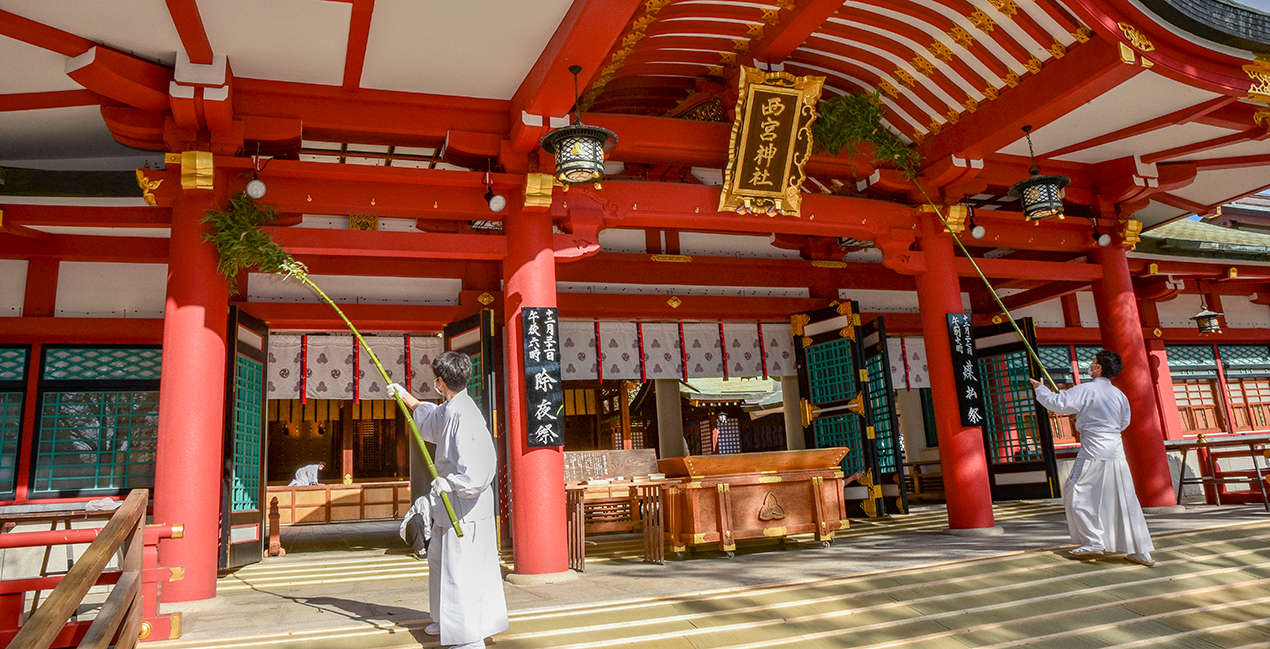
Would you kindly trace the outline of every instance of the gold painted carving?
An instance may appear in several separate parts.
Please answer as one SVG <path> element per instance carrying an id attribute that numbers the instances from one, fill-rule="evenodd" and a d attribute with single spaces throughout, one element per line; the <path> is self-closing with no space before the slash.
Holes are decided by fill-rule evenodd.
<path id="1" fill-rule="evenodd" d="M 537 208 L 550 207 L 553 201 L 552 194 L 555 182 L 554 177 L 548 174 L 536 173 L 528 173 L 526 177 L 526 182 L 524 190 L 524 206 Z"/>
<path id="2" fill-rule="evenodd" d="M 963 104 L 963 106 L 967 111 L 972 113 L 976 111 L 979 106 L 979 102 L 972 98 L 968 97 Z"/>
<path id="3" fill-rule="evenodd" d="M 733 46 L 733 50 L 738 53 L 748 53 L 750 48 L 750 41 L 742 39 L 732 39 Z"/>
<path id="4" fill-rule="evenodd" d="M 186 151 L 181 154 L 181 182 L 183 190 L 214 190 L 214 170 L 213 153 L 205 151 Z"/>
<path id="5" fill-rule="evenodd" d="M 1035 55 L 1031 55 L 1025 65 L 1025 66 L 1031 73 L 1035 74 L 1041 72 L 1042 63 Z"/>
<path id="6" fill-rule="evenodd" d="M 946 205 L 938 207 L 928 203 L 923 205 L 919 208 L 919 212 L 924 213 L 942 213 L 947 224 L 947 228 L 943 231 L 958 234 L 965 230 L 965 225 L 969 215 L 969 210 L 967 206 L 963 205 Z"/>
<path id="7" fill-rule="evenodd" d="M 776 25 L 779 21 L 779 16 L 780 8 L 767 8 L 762 11 L 762 16 L 761 20 L 766 24 L 771 25 Z"/>
<path id="8" fill-rule="evenodd" d="M 768 492 L 765 496 L 764 500 L 759 512 L 758 517 L 760 521 L 764 521 L 779 520 L 785 518 L 786 514 L 784 509 L 778 502 L 773 492 Z"/>
<path id="9" fill-rule="evenodd" d="M 1147 52 L 1154 51 L 1155 48 L 1151 41 L 1135 27 L 1127 23 L 1119 22 L 1118 26 L 1125 37 L 1135 47 L 1143 52 Z"/>
<path id="10" fill-rule="evenodd" d="M 1066 47 L 1061 43 L 1055 40 L 1047 50 L 1056 58 L 1061 58 L 1066 55 L 1067 51 Z"/>
<path id="11" fill-rule="evenodd" d="M 811 156 L 813 141 L 810 127 L 817 117 L 816 107 L 826 78 L 815 76 L 796 77 L 786 72 L 766 72 L 743 65 L 740 70 L 737 104 L 729 145 L 729 161 L 724 174 L 724 186 L 717 210 L 755 214 L 799 216 L 802 197 L 801 189 L 806 177 L 804 166 Z"/>
<path id="12" fill-rule="evenodd" d="M 928 127 L 928 131 L 933 135 L 937 135 L 942 129 L 942 124 L 936 120 L 933 119 Z"/>
<path id="13" fill-rule="evenodd" d="M 650 256 L 651 261 L 662 262 L 691 263 L 692 257 L 688 255 L 668 254 L 655 254 Z"/>
<path id="14" fill-rule="evenodd" d="M 976 9 L 968 18 L 971 23 L 977 28 L 984 32 L 992 32 L 996 26 L 995 21 L 980 9 Z"/>
<path id="15" fill-rule="evenodd" d="M 349 230 L 378 231 L 378 216 L 350 215 L 348 228 Z"/>
<path id="16" fill-rule="evenodd" d="M 956 107 L 949 106 L 947 111 L 945 115 L 947 118 L 950 124 L 954 124 L 958 122 L 960 115 Z"/>
<path id="17" fill-rule="evenodd" d="M 935 69 L 934 65 L 931 62 L 920 55 L 915 55 L 911 62 L 915 69 L 926 76 L 930 76 L 934 73 Z"/>
<path id="18" fill-rule="evenodd" d="M 1087 27 L 1081 24 L 1077 29 L 1077 31 L 1069 34 L 1079 42 L 1082 43 L 1088 42 L 1092 36 L 1092 31 Z"/>
<path id="19" fill-rule="evenodd" d="M 1012 71 L 1006 76 L 1002 79 L 1003 83 L 1011 87 L 1015 87 L 1018 85 L 1020 78 L 1018 74 Z"/>
<path id="20" fill-rule="evenodd" d="M 991 100 L 998 98 L 999 92 L 997 88 L 990 86 L 984 89 L 983 93 L 986 99 Z"/>
<path id="21" fill-rule="evenodd" d="M 645 10 L 647 13 L 654 14 L 669 4 L 670 4 L 671 0 L 647 0 L 645 3 Z"/>
<path id="22" fill-rule="evenodd" d="M 960 26 L 955 26 L 947 34 L 952 40 L 964 48 L 968 49 L 974 45 L 974 37 Z"/>
<path id="23" fill-rule="evenodd" d="M 142 169 L 136 169 L 136 177 L 138 185 L 143 192 L 143 197 L 146 203 L 151 206 L 157 205 L 157 200 L 153 193 L 164 182 L 164 178 L 156 181 L 150 181 Z"/>
<path id="24" fill-rule="evenodd" d="M 1144 224 L 1140 221 L 1135 219 L 1130 219 L 1122 223 L 1122 229 L 1120 233 L 1120 237 L 1122 241 L 1135 247 L 1137 243 L 1141 241 L 1140 234 Z"/>
<path id="25" fill-rule="evenodd" d="M 927 47 L 928 51 L 934 56 L 946 62 L 951 62 L 953 58 L 952 52 L 943 44 L 937 41 Z"/>
<path id="26" fill-rule="evenodd" d="M 754 24 L 752 23 L 747 25 L 747 35 L 752 39 L 762 39 L 764 31 L 764 24 Z"/>
<path id="27" fill-rule="evenodd" d="M 488 292 L 483 292 L 477 299 L 480 303 L 484 305 L 488 305 L 493 302 L 495 298 Z"/>
<path id="28" fill-rule="evenodd" d="M 878 89 L 893 98 L 899 98 L 899 91 L 887 81 L 879 81 Z"/>
<path id="29" fill-rule="evenodd" d="M 919 131 L 915 131 L 911 137 L 912 141 L 919 145 L 923 143 L 925 139 L 925 134 Z"/>
<path id="30" fill-rule="evenodd" d="M 1243 66 L 1243 69 L 1250 79 L 1251 83 L 1246 98 L 1252 100 L 1270 104 L 1270 63 L 1259 60 L 1251 64 Z"/>
<path id="31" fill-rule="evenodd" d="M 667 300 L 667 304 L 672 308 L 678 308 L 682 304 L 682 300 L 676 296 L 672 296 Z"/>
<path id="32" fill-rule="evenodd" d="M 905 86 L 912 88 L 916 86 L 916 81 L 914 77 L 902 69 L 896 69 L 892 74 L 892 76 Z"/>
<path id="33" fill-rule="evenodd" d="M 1007 17 L 1013 17 L 1019 9 L 1017 4 L 1012 0 L 989 0 L 991 5 Z"/>
<path id="34" fill-rule="evenodd" d="M 1270 122 L 1267 121 L 1270 116 L 1270 108 L 1260 108 L 1254 113 L 1253 118 L 1254 123 L 1270 131 Z"/>
<path id="35" fill-rule="evenodd" d="M 720 52 L 720 64 L 724 66 L 735 66 L 737 62 L 737 54 L 734 52 Z"/>

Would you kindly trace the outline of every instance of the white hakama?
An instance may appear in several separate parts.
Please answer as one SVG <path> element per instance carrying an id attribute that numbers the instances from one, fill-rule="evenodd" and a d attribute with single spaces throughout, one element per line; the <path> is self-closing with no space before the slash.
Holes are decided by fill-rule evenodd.
<path id="1" fill-rule="evenodd" d="M 1153 546 L 1124 455 L 1121 433 L 1129 425 L 1131 415 L 1127 398 L 1105 378 L 1099 377 L 1056 394 L 1044 386 L 1036 388 L 1036 398 L 1046 409 L 1057 414 L 1075 415 L 1075 427 L 1080 434 L 1081 447 L 1071 473 L 1064 484 L 1063 497 L 1073 543 L 1111 553 L 1150 555 Z"/>

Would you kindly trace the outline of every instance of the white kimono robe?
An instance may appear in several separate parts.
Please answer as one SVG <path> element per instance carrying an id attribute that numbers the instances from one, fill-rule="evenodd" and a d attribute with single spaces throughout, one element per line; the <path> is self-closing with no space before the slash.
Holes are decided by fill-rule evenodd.
<path id="1" fill-rule="evenodd" d="M 1074 543 L 1102 549 L 1107 553 L 1149 554 L 1153 546 L 1124 454 L 1121 433 L 1130 423 L 1131 413 L 1127 397 L 1106 378 L 1099 377 L 1058 393 L 1043 386 L 1036 389 L 1036 398 L 1046 409 L 1057 414 L 1075 415 L 1075 428 L 1080 434 L 1081 447 L 1071 473 L 1064 485 L 1063 494 L 1069 529 Z"/>
<path id="2" fill-rule="evenodd" d="M 414 411 L 414 418 L 425 441 L 436 443 L 435 465 L 439 476 L 445 478 L 453 487 L 450 499 L 464 535 L 457 538 L 440 497 L 432 500 L 433 529 L 429 547 L 429 588 L 431 617 L 440 625 L 440 644 L 457 645 L 480 642 L 488 637 L 510 629 L 497 550 L 496 513 L 496 495 L 492 486 L 497 470 L 497 454 L 480 409 L 465 391 L 440 406 L 423 401 Z"/>
<path id="3" fill-rule="evenodd" d="M 296 472 L 294 479 L 290 482 L 288 486 L 306 486 L 317 485 L 320 468 L 319 464 L 311 464 L 300 467 Z"/>

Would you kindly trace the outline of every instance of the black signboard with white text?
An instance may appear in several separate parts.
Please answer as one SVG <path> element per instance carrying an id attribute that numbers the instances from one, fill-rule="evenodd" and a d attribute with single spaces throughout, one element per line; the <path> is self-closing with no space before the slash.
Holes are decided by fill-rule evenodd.
<path id="1" fill-rule="evenodd" d="M 960 417 L 963 426 L 982 426 L 984 416 L 974 341 L 969 314 L 947 314 L 947 322 L 955 383 L 957 391 Z"/>
<path id="2" fill-rule="evenodd" d="M 557 309 L 549 307 L 527 307 L 522 310 L 522 333 L 525 399 L 528 418 L 528 446 L 533 447 L 546 447 L 563 446 L 563 438 L 561 374 Z"/>

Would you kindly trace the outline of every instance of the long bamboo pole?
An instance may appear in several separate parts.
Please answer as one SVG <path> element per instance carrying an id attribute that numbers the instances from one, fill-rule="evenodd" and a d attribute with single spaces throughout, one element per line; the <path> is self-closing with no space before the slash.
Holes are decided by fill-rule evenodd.
<path id="1" fill-rule="evenodd" d="M 337 313 L 369 356 L 386 383 L 392 383 L 391 379 L 375 353 L 357 329 L 336 304 L 313 282 L 307 276 L 307 272 L 296 263 L 285 269 L 312 289 Z M 399 409 L 404 415 L 412 434 L 422 453 L 432 480 L 438 478 L 438 473 L 411 412 L 400 395 L 394 391 L 394 397 Z M 447 493 L 441 492 L 441 498 L 456 535 L 461 538 L 464 534 Z"/>
<path id="2" fill-rule="evenodd" d="M 970 262 L 974 269 L 990 292 L 993 298 L 1013 328 L 1029 354 L 1053 390 L 1057 392 L 1058 388 L 1055 382 L 1046 369 L 1039 356 L 1026 337 L 1014 318 L 972 256 L 954 232 L 952 238 L 962 252 Z M 926 200 L 934 209 L 937 216 L 946 229 L 952 233 L 952 229 L 942 213 L 941 207 L 931 199 L 923 186 L 913 177 L 914 182 Z"/>

